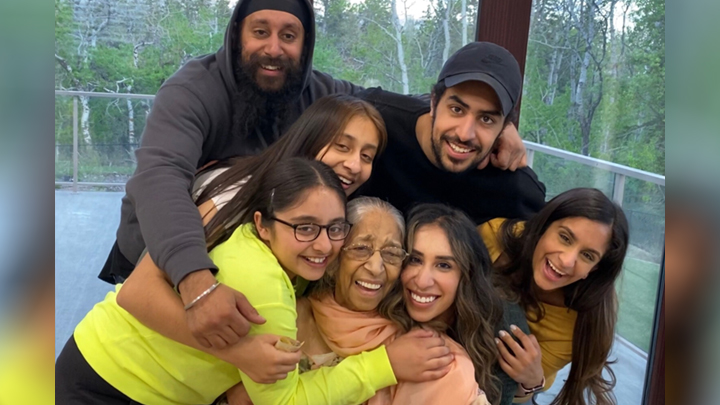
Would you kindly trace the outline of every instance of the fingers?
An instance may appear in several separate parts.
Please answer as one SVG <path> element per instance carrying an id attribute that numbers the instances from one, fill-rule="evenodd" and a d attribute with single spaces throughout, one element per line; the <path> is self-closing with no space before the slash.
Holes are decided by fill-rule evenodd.
<path id="1" fill-rule="evenodd" d="M 527 335 L 519 328 L 515 325 L 510 325 L 510 329 L 513 334 L 519 339 L 521 343 L 523 348 L 527 351 L 529 349 L 533 348 L 533 345 L 531 341 Z"/>
<path id="2" fill-rule="evenodd" d="M 301 351 L 290 353 L 284 352 L 276 349 L 279 353 L 276 358 L 276 363 L 279 366 L 283 366 L 283 369 L 288 368 L 288 372 L 293 370 L 298 363 L 299 363 L 301 359 L 302 353 Z"/>
<path id="3" fill-rule="evenodd" d="M 490 153 L 488 153 L 482 161 L 478 164 L 477 169 L 480 170 L 484 169 L 490 162 L 490 158 L 493 154 L 492 152 Z"/>
<path id="4" fill-rule="evenodd" d="M 432 348 L 424 350 L 425 353 L 428 359 L 442 358 L 443 357 L 450 355 L 450 349 L 446 346 L 437 346 Z"/>
<path id="5" fill-rule="evenodd" d="M 450 354 L 438 358 L 434 358 L 426 363 L 427 370 L 436 370 L 443 369 L 451 365 L 454 359 L 454 355 Z"/>
<path id="6" fill-rule="evenodd" d="M 196 340 L 204 347 L 208 348 L 212 348 L 212 346 L 210 342 L 204 337 L 200 336 L 201 337 L 195 336 Z"/>
<path id="7" fill-rule="evenodd" d="M 241 293 L 233 289 L 236 299 L 236 305 L 239 311 L 245 319 L 250 322 L 256 324 L 262 324 L 266 322 L 266 321 L 249 302 L 245 296 Z"/>
<path id="8" fill-rule="evenodd" d="M 525 153 L 520 160 L 520 162 L 517 168 L 521 168 L 526 167 L 528 166 L 527 157 L 527 153 Z"/>
<path id="9" fill-rule="evenodd" d="M 501 340 L 506 344 L 508 349 L 514 353 L 514 357 L 518 357 L 523 354 L 524 350 L 513 338 L 510 334 L 505 331 L 501 330 L 498 334 Z"/>
<path id="10" fill-rule="evenodd" d="M 495 338 L 496 343 L 502 360 L 503 360 L 511 367 L 517 365 L 517 360 L 513 354 L 511 354 L 501 339 Z"/>
<path id="11" fill-rule="evenodd" d="M 217 334 L 213 334 L 209 336 L 205 336 L 210 343 L 212 348 L 218 349 L 222 349 L 226 348 L 229 344 L 219 335 Z"/>
<path id="12" fill-rule="evenodd" d="M 541 352 L 541 347 L 540 349 L 539 343 L 534 335 L 530 335 L 529 338 L 532 344 L 538 352 Z"/>
<path id="13" fill-rule="evenodd" d="M 498 360 L 498 362 L 501 368 L 510 378 L 515 379 L 516 375 L 515 371 L 505 359 L 501 356 Z"/>
<path id="14" fill-rule="evenodd" d="M 234 345 L 240 340 L 241 336 L 240 337 L 234 328 L 233 330 L 232 324 L 222 327 L 219 334 L 223 340 L 227 342 L 228 345 Z"/>
<path id="15" fill-rule="evenodd" d="M 430 381 L 439 379 L 443 377 L 448 374 L 451 368 L 449 366 L 442 369 L 436 370 L 427 371 L 423 372 L 420 376 L 419 381 L 423 382 L 424 381 Z"/>
<path id="16" fill-rule="evenodd" d="M 227 326 L 229 329 L 228 333 L 233 336 L 232 342 L 228 341 L 229 343 L 234 344 L 243 337 L 247 335 L 250 330 L 251 325 L 249 323 L 239 312 L 235 312 L 231 317 L 229 324 Z"/>
<path id="17" fill-rule="evenodd" d="M 491 154 L 492 165 L 503 170 L 507 170 L 509 166 L 511 155 L 507 148 L 499 148 L 496 153 Z"/>
<path id="18" fill-rule="evenodd" d="M 508 170 L 512 172 L 516 171 L 518 169 L 521 162 L 522 158 L 518 156 L 515 156 L 510 163 Z"/>

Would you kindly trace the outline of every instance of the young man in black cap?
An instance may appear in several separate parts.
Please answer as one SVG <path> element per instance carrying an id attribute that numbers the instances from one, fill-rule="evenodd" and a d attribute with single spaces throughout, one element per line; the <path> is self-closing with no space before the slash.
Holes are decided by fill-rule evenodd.
<path id="1" fill-rule="evenodd" d="M 478 165 L 489 158 L 504 127 L 509 124 L 521 93 L 522 77 L 518 63 L 509 51 L 495 44 L 484 42 L 473 42 L 460 49 L 447 60 L 432 91 L 430 104 L 416 98 L 384 91 L 378 88 L 365 91 L 357 95 L 374 104 L 385 120 L 389 138 L 385 153 L 376 160 L 370 180 L 357 191 L 356 195 L 376 196 L 405 211 L 413 204 L 424 202 L 444 203 L 464 210 L 478 225 L 495 217 L 516 218 L 527 218 L 538 211 L 544 204 L 545 188 L 532 170 L 526 167 L 513 172 L 490 166 L 482 170 L 476 170 Z"/>
<path id="2" fill-rule="evenodd" d="M 518 63 L 509 51 L 495 44 L 484 42 L 473 42 L 461 48 L 446 61 L 432 90 L 430 106 L 422 100 L 377 89 L 369 89 L 357 95 L 374 104 L 382 115 L 388 132 L 388 144 L 384 153 L 376 160 L 370 180 L 363 185 L 355 195 L 376 196 L 405 211 L 414 204 L 424 202 L 447 204 L 464 210 L 478 225 L 492 218 L 527 218 L 540 210 L 545 200 L 545 187 L 530 168 L 525 167 L 515 171 L 506 171 L 490 166 L 482 170 L 476 170 L 478 165 L 489 159 L 504 127 L 510 123 L 521 93 L 522 77 Z M 524 313 L 517 304 L 504 303 L 502 324 L 496 326 L 498 330 L 509 330 L 510 325 L 516 325 L 526 333 L 530 333 Z M 519 385 L 496 365 L 493 373 L 500 378 L 501 405 L 511 405 Z"/>

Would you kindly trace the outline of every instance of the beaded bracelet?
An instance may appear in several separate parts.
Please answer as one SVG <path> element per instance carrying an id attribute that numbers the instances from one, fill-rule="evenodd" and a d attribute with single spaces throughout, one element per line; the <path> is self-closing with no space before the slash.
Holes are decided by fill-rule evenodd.
<path id="1" fill-rule="evenodd" d="M 216 281 L 216 283 L 215 283 L 199 295 L 197 297 L 184 307 L 184 310 L 188 310 L 194 306 L 201 299 L 209 294 L 220 285 L 220 281 Z"/>

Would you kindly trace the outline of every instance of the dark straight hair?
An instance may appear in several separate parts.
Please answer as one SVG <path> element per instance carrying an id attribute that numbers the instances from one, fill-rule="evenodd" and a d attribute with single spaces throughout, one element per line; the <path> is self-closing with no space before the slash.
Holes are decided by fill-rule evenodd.
<path id="1" fill-rule="evenodd" d="M 431 91 L 431 101 L 434 111 L 436 111 L 440 100 L 444 94 L 447 88 L 443 80 L 432 86 Z M 504 117 L 504 126 L 508 126 L 511 122 L 517 125 L 517 120 L 518 116 L 514 105 L 510 112 Z"/>
<path id="2" fill-rule="evenodd" d="M 319 161 L 296 157 L 283 160 L 255 174 L 243 185 L 243 189 L 233 198 L 234 214 L 239 218 L 229 226 L 217 215 L 206 225 L 206 235 L 209 251 L 226 240 L 240 224 L 253 222 L 253 216 L 256 211 L 262 214 L 264 225 L 270 226 L 270 217 L 274 216 L 276 212 L 290 209 L 302 202 L 309 191 L 317 187 L 325 187 L 336 193 L 345 213 L 346 196 L 340 182 L 339 178 L 331 168 Z"/>
<path id="3" fill-rule="evenodd" d="M 197 206 L 224 192 L 235 187 L 251 176 L 264 171 L 281 161 L 293 157 L 302 157 L 314 160 L 324 148 L 337 140 L 343 133 L 349 121 L 355 117 L 366 117 L 372 122 L 377 130 L 378 140 L 378 155 L 383 151 L 387 143 L 387 134 L 384 122 L 378 111 L 370 104 L 353 96 L 338 94 L 323 97 L 314 102 L 287 131 L 285 135 L 259 155 L 230 159 L 209 167 L 208 170 L 223 167 L 229 168 L 220 174 L 205 187 L 197 198 Z M 239 193 L 220 209 L 213 221 L 230 226 L 239 213 L 238 198 L 244 191 Z"/>
<path id="4" fill-rule="evenodd" d="M 486 393 L 489 401 L 496 403 L 500 400 L 499 381 L 493 374 L 492 370 L 498 358 L 498 352 L 494 339 L 494 331 L 502 316 L 502 303 L 498 294 L 491 284 L 492 265 L 486 248 L 472 220 L 463 211 L 441 204 L 421 204 L 412 208 L 408 215 L 407 224 L 407 250 L 412 255 L 415 235 L 424 226 L 437 225 L 444 231 L 452 250 L 453 255 L 461 271 L 461 275 L 454 304 L 455 314 L 451 325 L 442 325 L 434 322 L 428 326 L 443 330 L 466 350 L 475 368 L 475 379 Z M 406 332 L 418 324 L 407 313 L 403 299 L 403 286 L 399 278 L 378 308 L 378 312 L 383 316 L 397 323 Z"/>
<path id="5" fill-rule="evenodd" d="M 518 220 L 505 221 L 500 230 L 500 237 L 503 250 L 509 258 L 508 262 L 499 267 L 496 283 L 511 299 L 518 300 L 530 316 L 530 321 L 539 321 L 545 314 L 540 307 L 533 276 L 532 257 L 540 239 L 552 223 L 565 218 L 576 217 L 586 218 L 610 226 L 612 230 L 609 247 L 593 271 L 584 279 L 563 287 L 564 305 L 578 313 L 573 333 L 571 367 L 569 375 L 562 389 L 551 404 L 558 405 L 586 405 L 588 399 L 593 403 L 604 405 L 615 403 L 612 391 L 616 381 L 614 374 L 610 368 L 608 358 L 614 339 L 617 316 L 617 302 L 615 283 L 621 271 L 628 246 L 629 236 L 628 222 L 622 210 L 599 190 L 591 188 L 577 188 L 562 193 L 549 201 L 539 213 L 526 222 L 522 231 L 517 232 Z M 603 379 L 602 370 L 609 372 L 609 380 Z"/>

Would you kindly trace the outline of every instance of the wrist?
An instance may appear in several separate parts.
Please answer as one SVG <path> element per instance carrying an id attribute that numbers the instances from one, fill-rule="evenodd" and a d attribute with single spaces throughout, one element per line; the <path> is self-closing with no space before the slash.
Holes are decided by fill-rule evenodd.
<path id="1" fill-rule="evenodd" d="M 529 382 L 531 384 L 519 383 L 519 389 L 523 394 L 523 396 L 533 394 L 537 392 L 542 391 L 545 387 L 545 380 L 544 375 L 540 381 Z"/>
<path id="2" fill-rule="evenodd" d="M 181 281 L 178 285 L 178 290 L 181 296 L 182 301 L 186 305 L 194 299 L 201 293 L 206 290 L 217 281 L 211 271 L 207 269 L 203 269 L 189 274 L 184 278 Z"/>

